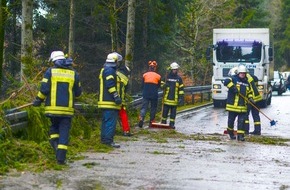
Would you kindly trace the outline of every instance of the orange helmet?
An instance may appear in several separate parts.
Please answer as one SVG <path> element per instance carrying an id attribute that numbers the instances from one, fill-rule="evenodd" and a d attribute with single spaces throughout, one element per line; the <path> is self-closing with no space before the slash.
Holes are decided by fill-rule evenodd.
<path id="1" fill-rule="evenodd" d="M 155 61 L 149 61 L 148 64 L 149 66 L 153 66 L 156 67 L 157 66 L 157 62 Z"/>

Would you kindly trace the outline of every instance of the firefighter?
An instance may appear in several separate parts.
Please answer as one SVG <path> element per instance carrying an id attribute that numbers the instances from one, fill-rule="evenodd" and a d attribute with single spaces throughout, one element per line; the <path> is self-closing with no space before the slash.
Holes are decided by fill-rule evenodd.
<path id="1" fill-rule="evenodd" d="M 101 143 L 105 144 L 114 148 L 120 148 L 120 145 L 114 142 L 114 138 L 116 127 L 117 120 L 119 111 L 121 108 L 122 101 L 118 92 L 117 85 L 117 78 L 116 71 L 119 54 L 115 52 L 107 55 L 107 58 L 103 68 L 101 69 L 99 77 L 100 83 L 100 90 L 98 104 L 98 108 L 102 109 L 102 114 L 101 137 Z"/>
<path id="2" fill-rule="evenodd" d="M 225 79 L 224 84 L 229 90 L 228 92 L 228 96 L 226 105 L 226 109 L 228 112 L 228 126 L 227 131 L 229 135 L 232 140 L 236 139 L 236 136 L 234 134 L 234 122 L 236 118 L 237 117 L 238 117 L 237 136 L 237 140 L 240 141 L 245 141 L 244 135 L 245 133 L 244 129 L 245 130 L 244 126 L 245 124 L 245 120 L 247 116 L 247 100 L 252 101 L 253 101 L 252 97 L 252 93 L 249 82 L 247 80 L 246 75 L 247 71 L 245 66 L 243 65 L 239 65 L 237 75 L 235 75 L 229 78 Z"/>
<path id="3" fill-rule="evenodd" d="M 160 88 L 161 84 L 161 76 L 156 72 L 157 68 L 157 62 L 155 61 L 149 61 L 148 64 L 149 68 L 147 72 L 143 74 L 142 85 L 142 91 L 143 101 L 142 106 L 140 112 L 139 121 L 138 126 L 142 129 L 145 117 L 149 105 L 150 103 L 150 118 L 149 127 L 155 121 L 155 117 L 157 108 L 158 100 L 158 89 Z"/>
<path id="4" fill-rule="evenodd" d="M 43 101 L 45 101 L 45 115 L 51 119 L 51 125 L 49 133 L 49 141 L 54 150 L 56 154 L 57 164 L 66 164 L 66 156 L 69 140 L 69 130 L 70 132 L 72 118 L 74 114 L 74 105 L 75 97 L 79 97 L 81 95 L 82 91 L 79 79 L 79 76 L 76 71 L 71 68 L 72 64 L 72 59 L 66 59 L 62 51 L 52 51 L 49 61 L 53 61 L 54 66 L 46 71 L 42 80 L 39 92 L 38 92 L 37 96 L 33 102 L 33 106 L 40 106 Z"/>
<path id="5" fill-rule="evenodd" d="M 121 122 L 123 132 L 123 136 L 128 136 L 129 138 L 132 134 L 130 132 L 130 126 L 126 109 L 126 102 L 125 97 L 127 92 L 130 74 L 130 69 L 128 66 L 124 65 L 120 65 L 117 71 L 118 85 L 118 89 L 120 96 L 122 100 L 122 104 L 121 108 L 119 112 L 119 118 Z M 119 61 L 121 61 L 120 59 Z"/>
<path id="6" fill-rule="evenodd" d="M 165 83 L 161 85 L 164 87 L 163 104 L 162 118 L 161 123 L 166 124 L 169 111 L 170 109 L 170 117 L 169 126 L 174 129 L 175 129 L 175 122 L 177 107 L 178 104 L 183 106 L 184 98 L 184 87 L 182 79 L 178 74 L 178 70 L 180 66 L 175 62 L 174 62 L 170 64 L 170 72 L 166 77 Z"/>
<path id="7" fill-rule="evenodd" d="M 253 100 L 252 102 L 247 104 L 248 105 L 248 109 L 247 116 L 245 120 L 245 134 L 261 135 L 261 124 L 260 120 L 259 111 L 256 109 L 260 107 L 258 106 L 258 102 L 262 100 L 262 96 L 260 95 L 257 87 L 258 79 L 256 76 L 251 74 L 247 72 L 246 77 L 250 85 L 253 95 Z M 255 127 L 254 131 L 249 133 L 249 115 L 251 111 L 254 122 L 254 127 Z M 238 70 L 238 67 L 235 67 L 230 70 L 229 75 L 230 76 L 236 75 Z"/>
<path id="8" fill-rule="evenodd" d="M 253 100 L 252 102 L 248 104 L 248 111 L 247 116 L 245 122 L 245 133 L 248 134 L 249 134 L 249 113 L 251 112 L 253 120 L 254 120 L 254 131 L 250 132 L 250 134 L 255 135 L 261 135 L 261 123 L 260 119 L 259 110 L 256 108 L 259 108 L 259 104 L 258 102 L 262 100 L 262 97 L 259 92 L 257 87 L 258 79 L 255 75 L 252 75 L 248 73 L 247 72 L 246 76 L 253 94 Z"/>

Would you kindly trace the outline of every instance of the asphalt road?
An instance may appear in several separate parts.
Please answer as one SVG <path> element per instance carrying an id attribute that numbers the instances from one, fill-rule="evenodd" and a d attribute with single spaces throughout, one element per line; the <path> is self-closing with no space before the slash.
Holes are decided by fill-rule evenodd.
<path id="1" fill-rule="evenodd" d="M 86 190 L 97 189 L 120 190 L 137 189 L 144 190 L 167 189 L 172 190 L 186 189 L 230 190 L 235 189 L 242 190 L 249 189 L 262 190 L 267 189 L 271 190 L 276 189 L 282 190 L 290 188 L 290 146 L 282 146 L 264 145 L 247 142 L 230 141 L 227 136 L 222 134 L 226 126 L 227 114 L 223 109 L 216 109 L 212 107 L 207 107 L 191 113 L 182 114 L 177 117 L 176 130 L 185 134 L 203 134 L 218 137 L 222 141 L 203 141 L 170 139 L 164 143 L 159 143 L 154 140 L 139 137 L 137 141 L 121 142 L 121 148 L 108 153 L 85 152 L 85 159 L 69 163 L 69 169 L 62 171 L 47 171 L 43 173 L 32 173 L 28 172 L 16 173 L 0 178 L 0 189 L 7 190 L 45 189 Z M 286 93 L 281 96 L 273 96 L 272 105 L 262 110 L 266 114 L 278 121 L 277 126 L 270 126 L 269 120 L 261 115 L 262 121 L 262 136 L 276 136 L 290 138 L 290 123 L 289 116 L 290 94 Z"/>

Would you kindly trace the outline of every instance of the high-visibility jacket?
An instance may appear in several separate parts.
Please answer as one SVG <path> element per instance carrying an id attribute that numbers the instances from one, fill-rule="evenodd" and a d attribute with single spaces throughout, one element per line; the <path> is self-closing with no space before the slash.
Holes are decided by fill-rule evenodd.
<path id="1" fill-rule="evenodd" d="M 177 106 L 178 104 L 179 97 L 184 95 L 184 87 L 183 82 L 181 77 L 176 74 L 174 74 L 171 72 L 170 72 L 167 77 L 165 83 L 166 84 L 163 84 L 165 89 L 164 90 L 163 103 L 167 105 Z"/>
<path id="2" fill-rule="evenodd" d="M 247 98 L 252 98 L 252 90 L 251 90 L 249 82 L 248 83 L 247 78 L 242 79 L 238 77 L 238 75 L 233 76 L 233 77 L 225 79 L 224 84 L 229 90 L 228 92 L 228 96 L 226 106 L 226 110 L 229 111 L 243 113 L 247 112 L 247 100 L 244 99 Z M 239 91 L 237 92 L 239 93 L 235 93 L 235 90 Z"/>
<path id="3" fill-rule="evenodd" d="M 68 116 L 72 116 L 74 113 L 74 101 L 75 97 L 81 96 L 82 91 L 79 79 L 79 76 L 75 70 L 68 68 L 51 67 L 45 72 L 44 77 L 41 82 L 41 86 L 37 96 L 43 100 L 45 99 L 45 115 Z"/>
<path id="4" fill-rule="evenodd" d="M 116 72 L 117 76 L 117 88 L 120 96 L 122 100 L 122 105 L 126 105 L 125 97 L 126 93 L 128 87 L 129 79 L 126 75 L 119 71 Z"/>
<path id="5" fill-rule="evenodd" d="M 160 87 L 161 83 L 161 76 L 157 73 L 154 71 L 149 71 L 143 74 L 142 86 L 143 94 L 142 92 L 143 98 L 152 99 L 158 99 L 158 88 Z"/>
<path id="6" fill-rule="evenodd" d="M 100 83 L 100 87 L 98 104 L 98 108 L 103 109 L 115 109 L 120 110 L 121 106 L 122 105 L 117 105 L 115 102 L 114 95 L 117 91 L 117 80 L 116 69 L 115 67 L 105 66 L 101 69 L 99 77 Z"/>
<path id="7" fill-rule="evenodd" d="M 262 96 L 260 94 L 257 87 L 258 79 L 255 75 L 252 75 L 248 73 L 247 72 L 246 76 L 252 90 L 253 94 L 253 99 L 256 103 L 257 102 L 262 100 Z"/>

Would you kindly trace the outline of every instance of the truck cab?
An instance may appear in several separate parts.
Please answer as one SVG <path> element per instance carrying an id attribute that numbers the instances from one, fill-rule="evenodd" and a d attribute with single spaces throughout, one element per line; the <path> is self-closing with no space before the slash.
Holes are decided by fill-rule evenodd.
<path id="1" fill-rule="evenodd" d="M 272 49 L 269 45 L 269 29 L 214 29 L 213 34 L 213 45 L 210 46 L 207 51 L 207 59 L 210 59 L 211 49 L 212 51 L 212 63 L 213 67 L 212 86 L 212 96 L 214 107 L 224 107 L 226 103 L 228 89 L 223 85 L 223 81 L 226 79 L 231 68 L 237 67 L 241 64 L 245 65 L 248 71 L 251 75 L 255 75 L 258 79 L 258 89 L 264 100 L 260 102 L 261 107 L 265 107 L 271 103 L 272 91 L 271 86 L 269 83 L 269 64 L 273 57 Z"/>

